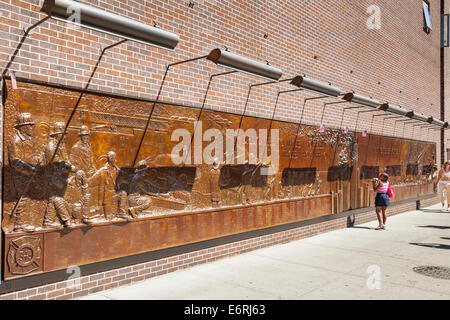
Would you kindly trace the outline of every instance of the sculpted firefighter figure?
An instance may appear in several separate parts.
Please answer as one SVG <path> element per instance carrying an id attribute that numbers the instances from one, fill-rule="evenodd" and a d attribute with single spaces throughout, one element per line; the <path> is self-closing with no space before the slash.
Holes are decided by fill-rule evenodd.
<path id="1" fill-rule="evenodd" d="M 219 184 L 220 188 L 225 190 L 225 194 L 221 201 L 221 205 L 228 205 L 233 203 L 233 205 L 235 201 L 240 201 L 239 192 L 240 188 L 239 187 L 235 188 L 229 187 L 232 186 L 235 180 L 235 178 L 232 173 L 232 170 L 227 169 L 222 171 L 222 169 L 220 170 L 221 172 L 221 176 L 219 180 Z M 239 197 L 239 200 L 237 200 L 237 197 Z"/>
<path id="2" fill-rule="evenodd" d="M 70 170 L 73 172 L 75 171 L 75 167 L 71 165 L 67 151 L 64 139 L 66 133 L 65 130 L 65 122 L 56 122 L 53 127 L 52 132 L 50 135 L 50 139 L 44 151 L 44 163 L 49 171 L 61 171 Z"/>
<path id="3" fill-rule="evenodd" d="M 116 217 L 122 219 L 130 220 L 132 218 L 127 213 L 128 204 L 127 203 L 127 192 L 119 189 L 121 176 L 120 174 L 121 170 L 117 165 L 117 157 L 115 152 L 111 151 L 107 153 L 107 162 L 103 167 L 96 171 L 92 177 L 88 179 L 90 186 L 99 186 L 99 197 L 104 211 L 104 215 L 107 220 L 111 220 Z"/>
<path id="4" fill-rule="evenodd" d="M 269 201 L 276 199 L 278 196 L 277 172 L 273 169 L 271 162 L 268 163 L 269 168 L 267 177 L 268 177 L 268 181 L 266 187 L 264 191 L 264 200 Z M 263 163 L 263 166 L 265 167 L 268 165 L 265 163 Z"/>
<path id="5" fill-rule="evenodd" d="M 249 184 L 251 186 L 255 178 L 259 168 L 262 166 L 262 162 L 258 162 L 256 166 L 253 167 L 250 165 L 248 160 L 245 160 L 243 170 L 244 168 L 244 170 L 241 177 L 241 183 L 239 187 L 239 192 L 242 205 L 243 204 L 249 204 L 251 201 L 249 196 L 249 192 L 248 188 Z"/>
<path id="6" fill-rule="evenodd" d="M 168 187 L 166 192 L 159 194 L 159 197 L 163 198 L 169 201 L 172 201 L 177 203 L 188 204 L 190 201 L 190 193 L 186 190 L 188 190 L 188 179 L 186 173 L 181 173 L 178 177 L 175 169 L 169 169 L 167 176 L 167 185 Z"/>
<path id="7" fill-rule="evenodd" d="M 8 152 L 9 164 L 12 169 L 12 181 L 18 200 L 15 210 L 10 214 L 16 218 L 14 227 L 14 231 L 32 232 L 36 229 L 32 224 L 29 217 L 25 217 L 25 210 L 29 207 L 30 199 L 29 193 L 30 187 L 30 180 L 35 173 L 37 167 L 40 161 L 38 155 L 34 152 L 35 144 L 33 133 L 33 129 L 34 123 L 29 113 L 23 113 L 18 116 L 16 125 L 14 126 L 15 130 L 15 134 L 12 140 L 8 142 Z"/>
<path id="8" fill-rule="evenodd" d="M 149 208 L 152 202 L 150 195 L 154 194 L 158 192 L 153 186 L 146 181 L 150 176 L 150 169 L 147 165 L 145 160 L 143 160 L 138 163 L 138 167 L 136 170 L 129 187 L 128 198 L 129 207 L 128 210 L 130 214 L 135 218 L 145 210 Z"/>
<path id="9" fill-rule="evenodd" d="M 211 202 L 212 207 L 215 208 L 220 206 L 221 199 L 220 180 L 220 162 L 218 158 L 216 157 L 213 161 L 212 169 L 210 171 L 210 177 L 209 182 L 210 184 Z"/>
<path id="10" fill-rule="evenodd" d="M 136 170 L 129 187 L 128 199 L 129 203 L 129 213 L 135 218 L 145 210 L 149 208 L 152 202 L 151 195 L 157 194 L 158 190 L 148 181 L 147 181 L 150 177 L 150 169 L 147 165 L 145 160 L 143 160 L 138 163 L 138 167 Z"/>
<path id="11" fill-rule="evenodd" d="M 71 212 L 70 205 L 64 199 L 66 195 L 66 189 L 70 174 L 75 171 L 75 167 L 70 164 L 64 140 L 65 126 L 65 122 L 56 122 L 53 126 L 50 135 L 50 139 L 45 147 L 43 160 L 46 170 L 46 176 L 47 188 L 49 192 L 47 204 L 44 219 L 44 227 L 49 228 L 60 228 L 62 222 L 65 227 L 72 227 Z"/>
<path id="12" fill-rule="evenodd" d="M 249 164 L 248 160 L 245 160 L 243 168 L 243 172 L 241 176 L 241 180 L 240 185 L 238 190 L 240 198 L 240 200 L 242 204 L 246 204 L 250 203 L 250 200 L 248 196 L 247 184 L 250 182 L 251 176 L 253 172 L 252 168 Z"/>
<path id="13" fill-rule="evenodd" d="M 88 178 L 89 177 L 92 176 L 96 171 L 95 163 L 92 148 L 90 142 L 90 130 L 86 125 L 81 126 L 79 136 L 80 140 L 76 143 L 75 143 L 71 149 L 70 156 L 70 160 L 71 164 L 75 166 L 79 170 L 83 170 Z"/>
<path id="14" fill-rule="evenodd" d="M 92 225 L 93 221 L 89 218 L 90 204 L 91 197 L 88 191 L 87 179 L 83 170 L 78 170 L 75 175 L 65 179 L 60 175 L 54 175 L 52 181 L 53 188 L 58 188 L 63 197 L 55 194 L 51 197 L 48 205 L 44 222 L 44 226 L 48 228 L 59 228 L 61 225 L 57 219 L 63 222 L 64 227 L 70 228 L 74 226 L 73 221 L 74 220 L 78 222 L 80 221 L 88 225 Z"/>

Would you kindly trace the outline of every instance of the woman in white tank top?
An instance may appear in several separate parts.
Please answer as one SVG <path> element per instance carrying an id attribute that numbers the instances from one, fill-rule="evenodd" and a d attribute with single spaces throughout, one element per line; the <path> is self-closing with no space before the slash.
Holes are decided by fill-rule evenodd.
<path id="1" fill-rule="evenodd" d="M 447 211 L 449 210 L 450 200 L 450 162 L 448 161 L 446 162 L 445 162 L 441 170 L 439 171 L 437 185 L 438 193 L 441 197 L 442 211 Z M 446 204 L 447 201 L 447 206 Z"/>

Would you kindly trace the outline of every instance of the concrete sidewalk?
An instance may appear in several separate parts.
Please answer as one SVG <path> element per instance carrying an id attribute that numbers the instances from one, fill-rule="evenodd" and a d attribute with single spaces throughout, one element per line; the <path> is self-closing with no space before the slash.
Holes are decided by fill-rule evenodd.
<path id="1" fill-rule="evenodd" d="M 87 296 L 80 299 L 159 299 L 176 300 L 191 299 L 195 300 L 228 299 L 244 300 L 249 299 L 423 299 L 450 299 L 450 280 L 435 278 L 416 273 L 412 268 L 420 266 L 437 266 L 450 268 L 450 212 L 440 212 L 440 204 L 423 210 L 409 212 L 388 218 L 387 230 L 374 231 L 377 223 L 373 222 L 312 237 L 266 248 L 178 271 L 134 284 L 101 292 Z"/>

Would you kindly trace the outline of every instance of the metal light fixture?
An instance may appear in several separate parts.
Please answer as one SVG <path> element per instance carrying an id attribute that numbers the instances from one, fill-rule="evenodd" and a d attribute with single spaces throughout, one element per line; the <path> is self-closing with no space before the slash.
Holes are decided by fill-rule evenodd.
<path id="1" fill-rule="evenodd" d="M 377 108 L 380 106 L 380 102 L 374 99 L 352 93 L 348 93 L 344 95 L 343 99 L 349 102 L 355 103 L 361 105 L 370 107 Z"/>
<path id="2" fill-rule="evenodd" d="M 222 49 L 217 48 L 212 50 L 206 58 L 211 61 L 219 65 L 231 68 L 240 71 L 272 80 L 277 81 L 280 79 L 283 73 L 282 70 L 266 64 L 252 60 L 250 59 Z"/>
<path id="3" fill-rule="evenodd" d="M 298 87 L 299 88 L 304 88 L 331 96 L 336 97 L 340 95 L 341 93 L 340 89 L 327 83 L 307 78 L 308 77 L 302 76 L 297 76 L 292 79 L 291 84 Z"/>
<path id="4" fill-rule="evenodd" d="M 428 121 L 429 123 L 437 126 L 443 128 L 445 128 L 446 122 L 442 121 L 443 120 L 436 119 L 431 116 L 432 117 L 429 117 Z M 448 126 L 448 123 L 447 124 Z"/>
<path id="5" fill-rule="evenodd" d="M 406 109 L 402 107 L 393 105 L 388 103 L 387 103 L 380 105 L 379 109 L 390 113 L 397 114 L 403 116 L 408 116 L 409 111 Z"/>
<path id="6" fill-rule="evenodd" d="M 414 111 L 410 111 L 406 116 L 412 119 L 413 120 L 421 121 L 424 122 L 428 122 L 429 118 L 428 116 L 427 116 L 422 113 L 420 114 Z"/>
<path id="7" fill-rule="evenodd" d="M 53 18 L 67 22 L 73 23 L 85 27 L 127 39 L 162 48 L 172 50 L 177 46 L 179 39 L 178 35 L 160 29 L 143 23 L 139 22 L 81 3 L 71 0 L 45 0 L 43 5 L 41 11 L 46 13 Z"/>

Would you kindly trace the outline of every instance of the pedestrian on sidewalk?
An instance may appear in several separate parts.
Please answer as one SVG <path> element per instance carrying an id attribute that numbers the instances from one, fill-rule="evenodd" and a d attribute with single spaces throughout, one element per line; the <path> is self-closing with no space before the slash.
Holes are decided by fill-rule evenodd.
<path id="1" fill-rule="evenodd" d="M 389 176 L 387 173 L 383 173 L 379 175 L 379 177 L 372 180 L 373 185 L 373 189 L 376 193 L 375 202 L 377 216 L 379 225 L 375 230 L 385 230 L 385 228 L 387 217 L 386 210 L 389 205 L 390 207 L 390 196 L 387 192 L 392 192 L 390 189 Z"/>
<path id="2" fill-rule="evenodd" d="M 438 176 L 437 187 L 439 196 L 440 194 L 442 208 L 441 206 L 441 211 L 447 211 L 449 210 L 450 200 L 450 162 L 448 161 L 443 164 L 443 166 L 439 172 Z"/>

